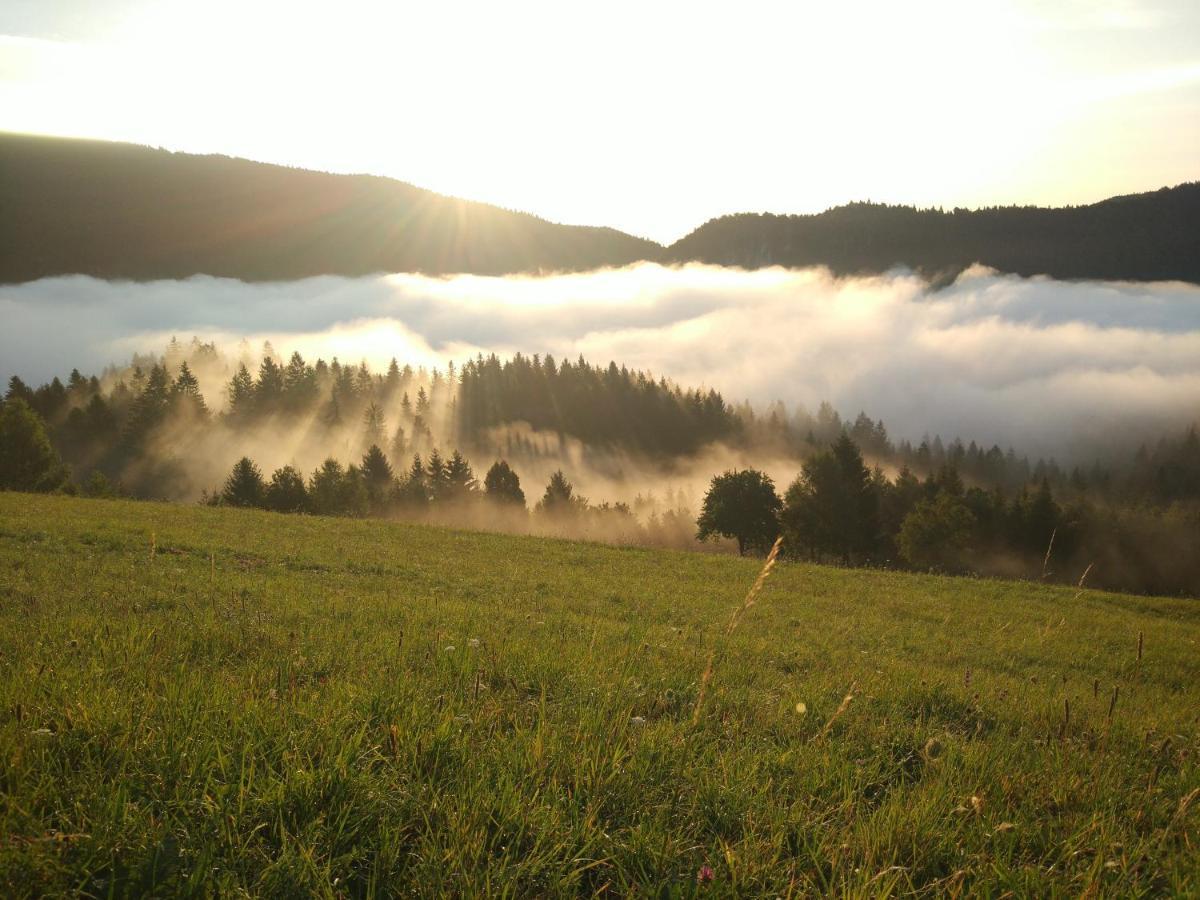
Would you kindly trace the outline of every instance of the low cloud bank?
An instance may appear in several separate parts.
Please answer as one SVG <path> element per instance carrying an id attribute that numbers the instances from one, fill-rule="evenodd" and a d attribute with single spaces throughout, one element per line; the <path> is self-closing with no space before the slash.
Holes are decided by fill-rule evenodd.
<path id="1" fill-rule="evenodd" d="M 36 383 L 78 367 L 87 373 L 128 359 L 133 351 L 159 352 L 171 335 L 233 342 L 270 340 L 278 350 L 382 364 L 391 357 L 429 365 L 482 353 L 538 353 L 646 368 L 690 386 L 714 386 L 730 399 L 815 406 L 824 399 L 849 416 L 861 410 L 885 421 L 894 437 L 918 440 L 926 433 L 1011 445 L 1027 453 L 1087 458 L 1102 448 L 1117 452 L 1146 435 L 1200 418 L 1200 287 L 1177 284 L 1072 283 L 1018 278 L 973 268 L 949 286 L 933 292 L 919 277 L 902 271 L 871 278 L 835 279 L 823 270 L 747 272 L 713 267 L 642 265 L 623 269 L 538 278 L 382 276 L 357 279 L 326 277 L 290 283 L 252 284 L 206 277 L 132 285 L 71 276 L 0 288 L 0 370 Z"/>

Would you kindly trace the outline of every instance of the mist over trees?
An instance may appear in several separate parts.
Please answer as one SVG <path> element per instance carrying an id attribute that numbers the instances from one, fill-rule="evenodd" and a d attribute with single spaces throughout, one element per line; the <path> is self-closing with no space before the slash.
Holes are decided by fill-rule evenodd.
<path id="1" fill-rule="evenodd" d="M 631 543 L 761 552 L 781 532 L 791 557 L 836 563 L 1077 581 L 1086 570 L 1089 585 L 1166 593 L 1200 593 L 1200 562 L 1193 551 L 1200 534 L 1200 439 L 1193 424 L 1148 442 L 1131 458 L 1067 466 L 961 440 L 893 441 L 885 424 L 862 413 L 847 420 L 826 403 L 814 411 L 727 403 L 716 391 L 681 387 L 643 372 L 532 356 L 478 358 L 440 370 L 392 362 L 384 369 L 241 347 L 233 358 L 196 339 L 92 377 L 77 372 L 34 388 L 13 375 L 0 410 L 0 488 L 194 500 L 294 513 L 395 517 Z M 709 475 L 731 458 L 769 460 L 786 487 L 781 498 L 770 475 L 744 463 L 715 477 L 702 507 L 696 497 L 659 488 L 684 467 Z"/>

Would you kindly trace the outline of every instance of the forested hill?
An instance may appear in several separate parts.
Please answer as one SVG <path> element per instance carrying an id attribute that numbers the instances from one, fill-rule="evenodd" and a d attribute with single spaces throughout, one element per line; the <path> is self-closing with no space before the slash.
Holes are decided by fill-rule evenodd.
<path id="1" fill-rule="evenodd" d="M 560 225 L 526 214 L 447 197 L 384 177 L 335 175 L 218 156 L 198 156 L 118 143 L 0 134 L 0 282 L 21 282 L 59 274 L 86 274 L 102 278 L 143 280 L 186 277 L 198 273 L 252 280 L 287 280 L 323 274 L 352 275 L 393 272 L 504 274 L 556 270 L 577 271 L 657 257 L 659 245 L 611 229 Z"/>
<path id="2" fill-rule="evenodd" d="M 698 262 L 745 267 L 826 265 L 837 274 L 875 273 L 906 265 L 933 278 L 948 277 L 977 262 L 1014 274 L 1077 278 L 1200 281 L 1200 182 L 1068 208 L 1009 207 L 945 212 L 858 202 L 815 215 L 738 214 L 712 220 L 668 248 L 609 228 L 558 225 L 528 214 L 447 197 L 386 177 L 321 173 L 220 156 L 199 156 L 118 143 L 0 134 L 0 283 L 22 282 L 53 275 L 82 274 L 111 279 L 147 280 L 205 274 L 248 280 L 287 280 L 324 274 L 352 276 L 386 272 L 502 274 L 585 270 L 640 261 Z"/>
<path id="3" fill-rule="evenodd" d="M 934 278 L 950 276 L 977 262 L 1001 271 L 1025 276 L 1044 275 L 1066 279 L 1177 280 L 1200 282 L 1200 182 L 1146 193 L 1112 198 L 1092 205 L 1065 208 L 1011 207 L 946 211 L 857 202 L 814 215 L 739 214 L 711 220 L 666 250 L 667 262 L 695 261 L 748 268 L 776 265 L 791 267 L 826 265 L 837 274 L 880 273 L 900 264 Z"/>

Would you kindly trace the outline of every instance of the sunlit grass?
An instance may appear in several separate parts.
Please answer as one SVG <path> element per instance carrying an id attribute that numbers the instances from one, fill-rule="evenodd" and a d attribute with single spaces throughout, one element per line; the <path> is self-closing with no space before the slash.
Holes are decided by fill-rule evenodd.
<path id="1" fill-rule="evenodd" d="M 395 893 L 549 895 L 629 890 L 773 894 L 1193 894 L 1198 892 L 1200 604 L 1034 585 L 780 564 L 731 631 L 728 618 L 757 576 L 762 562 L 379 523 L 192 507 L 0 495 L 0 892 L 15 896 L 203 893 L 350 896 Z M 695 724 L 700 679 L 715 649 L 712 677 Z"/>

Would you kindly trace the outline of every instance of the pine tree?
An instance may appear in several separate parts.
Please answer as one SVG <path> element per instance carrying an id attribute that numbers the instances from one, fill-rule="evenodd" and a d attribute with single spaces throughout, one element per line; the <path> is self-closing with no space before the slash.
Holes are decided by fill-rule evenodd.
<path id="1" fill-rule="evenodd" d="M 446 463 L 439 451 L 435 448 L 430 455 L 426 470 L 426 485 L 431 498 L 436 501 L 441 499 L 445 496 L 447 488 L 447 480 Z"/>
<path id="2" fill-rule="evenodd" d="M 362 459 L 361 472 L 371 510 L 376 513 L 382 511 L 389 501 L 395 480 L 391 465 L 377 444 L 372 444 Z"/>
<path id="3" fill-rule="evenodd" d="M 382 410 L 376 403 L 371 402 L 363 413 L 364 430 L 362 438 L 362 446 L 369 447 L 383 444 L 385 440 L 385 418 Z"/>
<path id="4" fill-rule="evenodd" d="M 285 387 L 284 371 L 271 355 L 265 355 L 260 364 L 258 377 L 254 390 L 254 403 L 256 411 L 260 416 L 270 416 L 281 410 Z"/>
<path id="5" fill-rule="evenodd" d="M 471 498 L 478 492 L 478 486 L 469 463 L 457 449 L 453 453 L 445 468 L 445 498 L 451 501 L 460 502 Z"/>
<path id="6" fill-rule="evenodd" d="M 12 400 L 17 399 L 22 401 L 32 408 L 33 400 L 33 392 L 19 376 L 13 375 L 10 378 L 5 400 Z"/>
<path id="7" fill-rule="evenodd" d="M 526 499 L 523 491 L 520 486 L 520 479 L 505 460 L 497 460 L 488 471 L 485 477 L 485 487 L 487 498 L 497 502 L 516 506 L 525 507 Z"/>
<path id="8" fill-rule="evenodd" d="M 383 396 L 386 401 L 392 400 L 396 391 L 399 387 L 401 382 L 401 375 L 397 360 L 393 357 L 390 361 L 384 381 L 383 386 Z"/>
<path id="9" fill-rule="evenodd" d="M 128 449 L 134 452 L 141 452 L 147 437 L 166 417 L 170 403 L 170 383 L 165 367 L 156 364 L 152 367 L 141 392 L 134 401 L 130 416 L 125 428 L 125 443 Z"/>
<path id="10" fill-rule="evenodd" d="M 817 454 L 804 464 L 801 476 L 788 488 L 781 520 L 790 552 L 798 552 L 803 548 L 818 553 L 831 553 L 847 564 L 857 558 L 865 558 L 878 550 L 880 533 L 878 498 L 872 478 L 857 447 L 848 435 L 842 434 L 830 450 Z"/>
<path id="11" fill-rule="evenodd" d="M 266 491 L 261 472 L 255 464 L 247 457 L 242 457 L 235 465 L 220 494 L 221 502 L 226 505 L 238 507 L 263 507 L 265 503 Z"/>
<path id="12" fill-rule="evenodd" d="M 303 478 L 295 468 L 289 465 L 276 470 L 265 490 L 265 508 L 278 512 L 291 513 L 303 512 L 307 507 L 307 491 Z"/>
<path id="13" fill-rule="evenodd" d="M 538 512 L 555 517 L 572 516 L 586 509 L 587 500 L 574 494 L 574 487 L 566 478 L 562 470 L 556 470 L 552 475 L 546 487 L 542 498 L 537 505 Z"/>
<path id="14" fill-rule="evenodd" d="M 230 422 L 236 425 L 244 424 L 250 419 L 253 409 L 255 388 L 253 380 L 245 364 L 240 364 L 238 370 L 232 378 L 227 389 L 227 396 L 228 402 L 226 415 Z"/>
<path id="15" fill-rule="evenodd" d="M 170 397 L 172 407 L 184 416 L 194 419 L 203 419 L 207 417 L 208 411 L 206 404 L 200 391 L 198 381 L 190 369 L 186 361 L 180 364 L 179 372 L 171 386 Z"/>
<path id="16" fill-rule="evenodd" d="M 304 412 L 310 409 L 316 399 L 318 391 L 317 376 L 313 367 L 307 365 L 299 352 L 294 351 L 283 373 L 283 403 L 285 408 L 293 413 Z"/>
<path id="17" fill-rule="evenodd" d="M 424 465 L 419 455 L 414 455 L 411 466 L 395 491 L 397 504 L 411 512 L 419 512 L 427 508 L 430 501 L 430 495 L 426 480 L 426 474 Z"/>
<path id="18" fill-rule="evenodd" d="M 398 464 L 406 454 L 408 447 L 405 438 L 405 432 L 402 425 L 398 425 L 393 436 L 390 446 L 390 458 Z"/>

